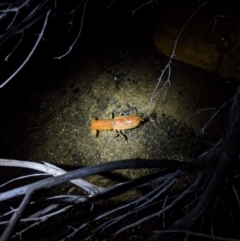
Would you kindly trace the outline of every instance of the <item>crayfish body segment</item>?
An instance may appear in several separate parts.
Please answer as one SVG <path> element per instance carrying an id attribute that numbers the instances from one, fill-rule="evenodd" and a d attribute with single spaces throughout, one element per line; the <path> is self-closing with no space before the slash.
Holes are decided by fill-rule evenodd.
<path id="1" fill-rule="evenodd" d="M 111 119 L 95 120 L 92 121 L 91 129 L 93 134 L 97 137 L 98 136 L 98 132 L 104 130 L 114 130 L 119 134 L 124 136 L 121 132 L 121 130 L 125 130 L 130 129 L 137 127 L 140 123 L 141 122 L 145 120 L 141 117 L 136 115 L 129 115 L 127 116 L 119 116 L 115 118 Z"/>

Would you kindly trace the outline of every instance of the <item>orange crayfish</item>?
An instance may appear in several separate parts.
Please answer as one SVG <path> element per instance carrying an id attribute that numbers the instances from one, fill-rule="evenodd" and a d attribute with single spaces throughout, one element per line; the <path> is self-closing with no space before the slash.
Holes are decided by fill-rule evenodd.
<path id="1" fill-rule="evenodd" d="M 127 140 L 127 137 L 121 133 L 121 130 L 125 130 L 130 129 L 137 127 L 140 123 L 140 122 L 144 121 L 144 118 L 141 117 L 136 115 L 129 115 L 125 116 L 119 116 L 115 118 L 109 119 L 98 120 L 96 119 L 92 121 L 91 130 L 92 128 L 92 133 L 97 137 L 99 133 L 99 131 L 104 130 L 115 130 L 118 134 L 122 136 Z"/>

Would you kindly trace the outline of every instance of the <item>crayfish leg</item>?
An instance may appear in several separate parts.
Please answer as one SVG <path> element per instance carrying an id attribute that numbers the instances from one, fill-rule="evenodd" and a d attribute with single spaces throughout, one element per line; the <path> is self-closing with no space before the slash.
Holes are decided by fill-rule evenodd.
<path id="1" fill-rule="evenodd" d="M 106 115 L 107 117 L 109 114 L 109 119 L 113 119 L 114 118 L 114 114 L 112 112 Z"/>
<path id="2" fill-rule="evenodd" d="M 99 130 L 92 130 L 92 134 L 97 138 L 99 135 Z"/>
<path id="3" fill-rule="evenodd" d="M 127 141 L 127 136 L 121 133 L 121 130 L 114 130 L 118 133 L 117 134 L 114 138 L 118 137 L 119 135 L 126 140 L 124 141 Z"/>

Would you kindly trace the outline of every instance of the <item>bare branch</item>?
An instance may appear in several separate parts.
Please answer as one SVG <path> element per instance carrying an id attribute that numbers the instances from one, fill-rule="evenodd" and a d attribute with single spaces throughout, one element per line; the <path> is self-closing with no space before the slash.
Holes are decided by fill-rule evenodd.
<path id="1" fill-rule="evenodd" d="M 50 175 L 55 176 L 61 175 L 65 173 L 67 172 L 51 164 L 44 162 L 44 165 L 39 163 L 34 162 L 22 161 L 15 160 L 1 159 L 0 157 L 0 166 L 13 166 L 17 167 L 28 168 L 36 170 L 47 173 Z M 101 187 L 98 187 L 82 179 L 78 179 L 76 180 L 71 180 L 72 183 L 86 191 L 92 195 L 95 193 L 99 193 L 100 191 L 105 189 Z M 25 177 L 27 176 L 23 177 L 21 178 L 27 178 Z M 12 179 L 11 183 L 13 181 Z"/>
<path id="2" fill-rule="evenodd" d="M 40 42 L 41 38 L 42 38 L 45 31 L 45 29 L 47 25 L 48 20 L 50 12 L 52 11 L 49 9 L 46 14 L 43 26 L 41 31 L 36 41 L 34 46 L 30 52 L 27 57 L 23 62 L 12 75 L 5 80 L 0 86 L 0 88 L 4 87 L 25 65 L 28 61 L 32 55 L 35 51 L 37 47 Z"/>
<path id="3" fill-rule="evenodd" d="M 167 91 L 170 87 L 171 66 L 172 60 L 175 55 L 175 52 L 177 47 L 178 41 L 187 25 L 193 17 L 201 8 L 207 4 L 208 3 L 204 3 L 198 7 L 195 11 L 189 18 L 185 23 L 181 29 L 174 43 L 173 49 L 171 55 L 167 64 L 162 71 L 162 72 L 159 78 L 158 77 L 158 82 L 150 98 L 149 106 L 151 105 L 153 100 L 158 94 L 158 93 L 164 89 L 165 89 L 164 94 L 164 100 L 167 92 Z M 164 73 L 168 68 L 168 72 L 167 79 L 163 84 L 162 88 L 158 91 L 159 85 L 161 84 Z"/>
<path id="4" fill-rule="evenodd" d="M 53 58 L 55 59 L 59 59 L 59 60 L 69 54 L 74 46 L 78 40 L 81 34 L 82 30 L 83 24 L 85 13 L 86 8 L 88 1 L 89 0 L 86 0 L 84 5 L 83 8 L 82 18 L 81 19 L 80 26 L 78 34 L 75 39 L 74 41 L 68 49 L 68 51 L 64 54 L 60 56 L 56 57 Z"/>

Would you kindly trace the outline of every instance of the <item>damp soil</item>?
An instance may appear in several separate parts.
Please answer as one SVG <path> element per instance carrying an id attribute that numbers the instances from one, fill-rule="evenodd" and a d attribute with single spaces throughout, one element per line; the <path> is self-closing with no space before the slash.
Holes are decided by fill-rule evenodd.
<path id="1" fill-rule="evenodd" d="M 139 26 L 134 30 L 119 29 L 100 33 L 96 30 L 83 32 L 82 38 L 67 57 L 59 61 L 46 58 L 48 54 L 40 49 L 19 75 L 2 90 L 1 101 L 2 113 L 0 127 L 2 144 L 0 152 L 2 157 L 40 162 L 45 161 L 67 169 L 76 168 L 112 161 L 137 158 L 150 159 L 175 159 L 181 161 L 189 161 L 211 146 L 221 135 L 225 115 L 224 111 L 213 120 L 206 129 L 202 138 L 198 137 L 200 131 L 206 124 L 212 114 L 210 110 L 198 112 L 202 108 L 218 107 L 232 96 L 237 84 L 237 80 L 226 79 L 216 75 L 176 61 L 171 64 L 171 86 L 166 94 L 160 91 L 150 104 L 150 99 L 155 88 L 162 70 L 168 62 L 168 58 L 157 51 L 153 45 L 152 32 L 143 30 Z M 132 114 L 142 116 L 145 120 L 137 128 L 121 131 L 128 139 L 117 136 L 114 131 L 100 131 L 98 138 L 91 133 L 91 122 L 95 119 L 108 119 L 111 114 L 115 116 Z M 130 179 L 142 175 L 146 170 L 121 171 L 121 175 Z M 88 179 L 97 185 L 108 186 L 110 180 L 95 176 Z M 129 197 L 125 197 L 125 201 L 134 198 L 134 193 L 129 193 Z M 191 118 L 186 118 L 195 112 Z M 41 46 L 42 50 L 47 47 Z"/>
<path id="2" fill-rule="evenodd" d="M 99 163 L 123 159 L 142 158 L 166 158 L 187 161 L 196 155 L 195 149 L 199 144 L 196 138 L 214 111 L 210 110 L 196 112 L 203 108 L 217 108 L 234 93 L 234 88 L 237 81 L 221 79 L 219 77 L 182 63 L 174 61 L 171 66 L 171 86 L 164 98 L 164 93 L 160 92 L 150 105 L 150 98 L 157 83 L 159 75 L 167 62 L 168 58 L 158 53 L 153 44 L 151 36 L 127 36 L 124 42 L 117 38 L 112 42 L 107 42 L 99 37 L 98 42 L 81 42 L 66 60 L 59 62 L 48 62 L 40 68 L 38 64 L 39 59 L 33 59 L 34 71 L 28 72 L 29 64 L 20 76 L 7 87 L 7 96 L 2 96 L 1 102 L 4 114 L 1 119 L 1 134 L 4 141 L 1 151 L 6 157 L 36 161 L 47 161 L 57 165 L 76 166 L 87 166 Z M 139 115 L 146 119 L 136 128 L 122 131 L 128 141 L 112 131 L 100 131 L 97 138 L 91 133 L 91 122 L 95 119 L 109 119 L 111 115 L 117 116 L 130 114 Z M 224 120 L 218 117 L 206 129 L 203 141 L 213 141 L 221 134 L 221 126 Z M 25 86 L 27 92 L 18 91 L 18 85 Z M 208 134 L 214 132 L 215 136 L 208 139 Z M 191 118 L 186 118 L 195 112 Z"/>

